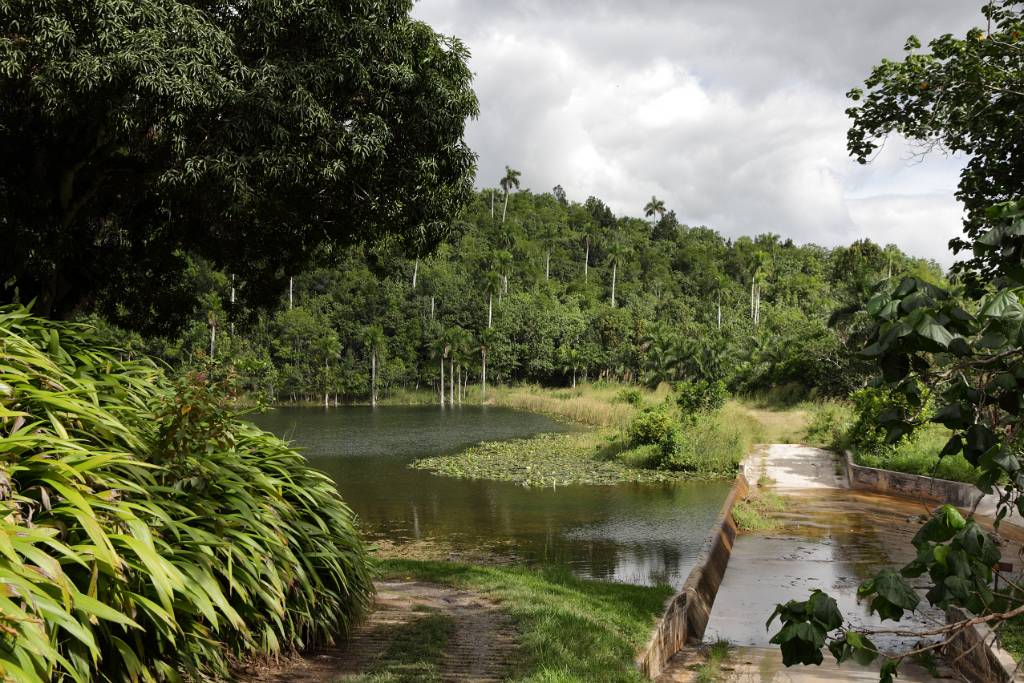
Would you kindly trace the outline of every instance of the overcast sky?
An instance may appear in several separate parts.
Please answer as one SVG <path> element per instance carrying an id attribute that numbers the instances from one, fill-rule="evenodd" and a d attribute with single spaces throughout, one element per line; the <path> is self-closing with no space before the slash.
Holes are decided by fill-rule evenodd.
<path id="1" fill-rule="evenodd" d="M 899 58 L 907 35 L 926 39 L 948 32 L 961 35 L 982 20 L 979 0 L 546 0 L 419 0 L 413 13 L 442 33 L 459 36 L 469 46 L 482 115 L 468 125 L 467 140 L 479 156 L 478 187 L 496 186 L 507 164 L 522 171 L 523 186 L 541 193 L 560 183 L 575 201 L 598 195 L 620 214 L 639 215 L 652 194 L 662 198 L 684 223 L 707 225 L 730 237 L 771 231 L 796 240 L 832 246 L 864 237 L 949 264 L 948 239 L 960 232 L 961 206 L 952 198 L 963 159 L 935 156 L 916 162 L 905 143 L 891 140 L 875 162 L 862 168 L 845 153 L 847 90 L 861 83 L 881 57 Z"/>

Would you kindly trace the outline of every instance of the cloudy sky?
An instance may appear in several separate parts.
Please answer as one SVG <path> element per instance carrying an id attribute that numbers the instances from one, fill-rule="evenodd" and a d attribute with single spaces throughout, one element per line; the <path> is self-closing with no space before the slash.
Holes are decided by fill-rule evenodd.
<path id="1" fill-rule="evenodd" d="M 891 140 L 873 164 L 862 168 L 845 153 L 847 90 L 861 83 L 881 57 L 899 58 L 907 35 L 917 34 L 923 41 L 946 32 L 960 34 L 982 22 L 978 0 L 546 0 L 419 0 L 413 13 L 441 32 L 461 37 L 470 48 L 482 115 L 468 126 L 467 139 L 480 156 L 477 186 L 496 186 L 507 164 L 522 171 L 523 186 L 541 193 L 560 183 L 574 200 L 598 195 L 620 214 L 638 215 L 651 195 L 663 198 L 685 224 L 704 224 L 730 236 L 765 232 L 830 246 L 865 237 L 950 264 L 946 241 L 959 232 L 961 208 L 952 197 L 963 159 L 934 156 L 915 160 L 905 142 Z"/>

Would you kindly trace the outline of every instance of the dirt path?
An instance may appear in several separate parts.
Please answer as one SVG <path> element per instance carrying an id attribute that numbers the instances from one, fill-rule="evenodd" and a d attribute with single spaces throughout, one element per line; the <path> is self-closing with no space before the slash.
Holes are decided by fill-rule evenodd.
<path id="1" fill-rule="evenodd" d="M 294 658 L 277 667 L 248 672 L 240 678 L 245 683 L 338 683 L 363 680 L 363 675 L 387 669 L 384 665 L 405 631 L 428 616 L 439 615 L 450 618 L 452 627 L 437 671 L 441 681 L 497 682 L 505 678 L 516 649 L 516 635 L 512 620 L 493 603 L 477 594 L 427 583 L 410 581 L 386 581 L 377 583 L 376 606 L 365 623 L 357 629 L 349 640 L 339 646 L 325 649 L 312 656 Z M 393 680 L 404 680 L 400 675 Z"/>

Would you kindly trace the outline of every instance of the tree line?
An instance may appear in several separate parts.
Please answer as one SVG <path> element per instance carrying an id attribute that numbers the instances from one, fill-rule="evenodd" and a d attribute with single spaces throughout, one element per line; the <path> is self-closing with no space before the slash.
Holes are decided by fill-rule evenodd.
<path id="1" fill-rule="evenodd" d="M 532 382 L 554 386 L 574 386 L 581 381 L 611 381 L 652 384 L 681 379 L 723 380 L 735 391 L 753 392 L 786 385 L 798 394 L 842 395 L 863 382 L 866 370 L 851 352 L 858 324 L 842 312 L 855 309 L 877 282 L 906 272 L 936 283 L 944 277 L 938 265 L 865 240 L 834 249 L 797 244 L 770 233 L 730 240 L 708 227 L 684 225 L 656 196 L 642 208 L 645 218 L 618 216 L 598 197 L 571 202 L 561 187 L 539 193 L 520 188 L 520 172 L 508 168 L 496 187 L 476 191 L 437 249 L 419 251 L 395 240 L 367 241 L 319 252 L 313 266 L 291 276 L 275 307 L 253 308 L 244 303 L 245 281 L 198 258 L 192 259 L 187 277 L 198 294 L 183 333 L 173 337 L 137 339 L 132 344 L 179 364 L 217 362 L 234 368 L 247 390 L 272 401 L 373 401 L 396 390 L 433 390 L 439 403 L 460 402 L 471 385 L 483 393 L 494 383 Z"/>

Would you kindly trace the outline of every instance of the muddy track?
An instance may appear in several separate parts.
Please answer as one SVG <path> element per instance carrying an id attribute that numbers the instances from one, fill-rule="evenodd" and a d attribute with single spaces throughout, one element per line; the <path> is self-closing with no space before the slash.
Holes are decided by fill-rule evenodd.
<path id="1" fill-rule="evenodd" d="M 309 656 L 292 658 L 275 667 L 244 672 L 240 679 L 246 683 L 340 683 L 376 669 L 388 651 L 394 633 L 428 614 L 441 614 L 452 618 L 454 626 L 440 669 L 441 680 L 457 682 L 497 682 L 506 678 L 516 651 L 516 631 L 509 617 L 492 602 L 474 593 L 416 581 L 385 581 L 377 583 L 376 603 L 371 614 L 346 642 Z"/>

